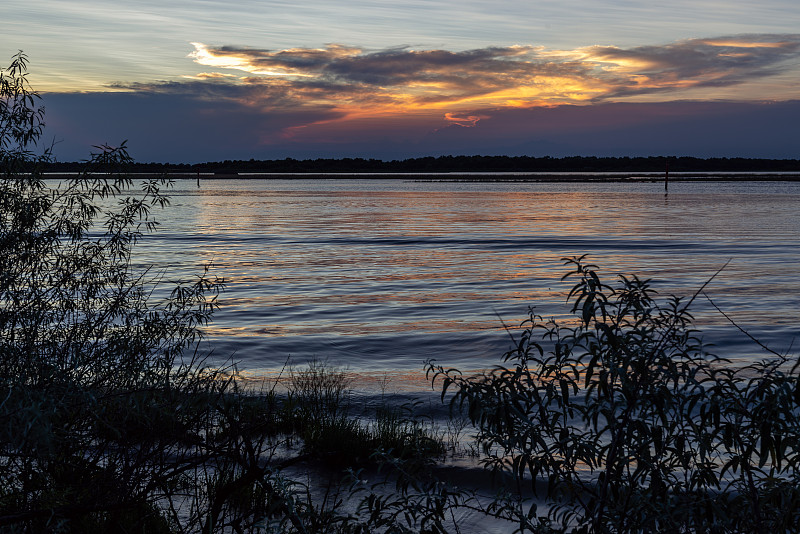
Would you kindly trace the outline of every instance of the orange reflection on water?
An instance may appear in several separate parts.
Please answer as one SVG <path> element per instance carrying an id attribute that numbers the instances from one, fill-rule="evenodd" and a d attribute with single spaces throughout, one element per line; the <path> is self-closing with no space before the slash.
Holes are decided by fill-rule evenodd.
<path id="1" fill-rule="evenodd" d="M 797 246 L 798 214 L 795 201 L 778 202 L 774 196 L 682 193 L 663 194 L 663 184 L 642 184 L 631 190 L 563 183 L 557 191 L 540 184 L 422 184 L 397 181 L 385 190 L 356 181 L 309 182 L 246 180 L 230 182 L 211 181 L 187 189 L 176 205 L 182 222 L 174 226 L 192 237 L 177 244 L 170 261 L 183 261 L 193 256 L 215 260 L 215 273 L 228 279 L 228 290 L 220 298 L 221 309 L 206 332 L 224 351 L 245 345 L 247 352 L 236 353 L 246 362 L 250 357 L 266 370 L 281 366 L 287 355 L 335 355 L 343 363 L 378 367 L 384 350 L 392 353 L 392 367 L 417 369 L 425 356 L 459 359 L 461 350 L 471 351 L 458 366 L 497 363 L 509 340 L 502 323 L 514 328 L 526 318 L 528 305 L 536 305 L 536 312 L 574 326 L 577 319 L 569 315 L 565 299 L 572 282 L 558 280 L 567 270 L 560 258 L 590 252 L 604 279 L 612 283 L 617 273 L 632 273 L 667 281 L 657 287 L 662 294 L 691 294 L 732 255 L 745 250 L 708 289 L 709 295 L 725 297 L 725 310 L 788 331 L 796 326 L 796 310 L 789 303 L 797 282 L 773 282 L 786 276 L 784 251 Z M 720 325 L 719 316 L 700 308 L 696 317 L 702 325 Z M 758 248 L 777 241 L 781 247 Z M 372 345 L 361 351 L 361 340 Z"/>

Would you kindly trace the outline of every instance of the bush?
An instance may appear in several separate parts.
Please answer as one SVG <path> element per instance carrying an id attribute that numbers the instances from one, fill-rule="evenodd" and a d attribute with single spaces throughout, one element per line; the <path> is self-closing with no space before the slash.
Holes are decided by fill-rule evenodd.
<path id="1" fill-rule="evenodd" d="M 478 376 L 465 377 L 456 370 L 428 365 L 433 381 L 441 381 L 442 397 L 453 388 L 452 406 L 465 408 L 474 424 L 487 468 L 511 477 L 519 487 L 528 486 L 547 503 L 543 514 L 531 500 L 523 507 L 521 493 L 493 503 L 491 510 L 518 523 L 520 532 L 760 532 L 793 530 L 800 521 L 800 413 L 800 376 L 783 355 L 737 369 L 723 359 L 707 353 L 693 327 L 689 307 L 702 290 L 687 301 L 674 297 L 658 303 L 648 280 L 622 276 L 613 287 L 601 281 L 596 268 L 580 257 L 565 259 L 574 269 L 564 277 L 577 280 L 568 297 L 577 320 L 572 327 L 544 321 L 532 311 L 514 348 L 504 356 L 511 366 L 502 366 Z"/>
<path id="2" fill-rule="evenodd" d="M 33 153 L 42 132 L 43 109 L 36 107 L 39 98 L 26 81 L 26 58 L 21 52 L 0 76 L 0 160 L 4 177 L 0 183 L 0 479 L 0 525 L 16 530 L 100 530 L 102 525 L 137 530 L 166 530 L 169 525 L 159 508 L 171 497 L 187 466 L 199 461 L 195 441 L 207 431 L 209 410 L 222 386 L 219 370 L 204 369 L 196 354 L 202 327 L 211 316 L 222 281 L 206 273 L 190 281 L 166 283 L 160 273 L 135 269 L 131 261 L 134 244 L 156 226 L 149 212 L 168 203 L 161 190 L 171 184 L 165 179 L 145 181 L 138 192 L 124 170 L 130 159 L 124 147 L 100 147 L 78 177 L 52 187 L 44 181 L 39 168 L 51 158 L 49 150 Z"/>
<path id="3" fill-rule="evenodd" d="M 308 439 L 313 451 L 341 450 L 343 440 L 374 441 L 365 426 L 347 417 L 346 377 L 316 365 L 294 378 L 298 401 L 281 404 L 272 390 L 262 395 L 241 390 L 234 370 L 206 367 L 199 347 L 204 325 L 210 320 L 223 282 L 206 271 L 192 280 L 174 281 L 133 262 L 136 242 L 158 227 L 151 212 L 168 204 L 164 191 L 172 183 L 166 178 L 146 180 L 137 186 L 125 171 L 132 162 L 124 146 L 100 146 L 77 177 L 54 185 L 44 180 L 40 169 L 52 160 L 50 150 L 38 148 L 45 117 L 37 95 L 27 83 L 27 58 L 20 52 L 0 77 L 0 410 L 0 532 L 206 532 L 370 532 L 386 522 L 385 509 L 402 514 L 404 497 L 376 512 L 366 504 L 367 518 L 340 511 L 341 493 L 357 498 L 364 488 L 350 493 L 347 484 L 339 486 L 332 501 L 317 502 L 311 489 L 282 475 L 285 468 L 305 458 L 291 455 L 289 432 L 324 433 Z M 441 520 L 437 512 L 427 512 L 424 521 Z M 358 456 L 371 457 L 371 449 Z M 414 520 L 404 522 L 412 530 Z"/>

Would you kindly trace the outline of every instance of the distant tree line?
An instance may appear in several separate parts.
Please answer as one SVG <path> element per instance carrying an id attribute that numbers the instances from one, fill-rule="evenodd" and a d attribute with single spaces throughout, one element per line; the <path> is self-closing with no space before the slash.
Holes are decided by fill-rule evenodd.
<path id="1" fill-rule="evenodd" d="M 749 171 L 772 172 L 800 171 L 800 159 L 710 158 L 654 156 L 648 157 L 598 157 L 576 156 L 571 157 L 487 156 L 451 156 L 425 157 L 386 161 L 376 159 L 350 158 L 258 160 L 229 160 L 193 164 L 183 163 L 132 163 L 131 172 L 153 173 L 174 172 L 193 172 L 226 174 L 246 172 L 273 173 L 386 173 L 405 172 L 418 173 L 511 172 L 663 172 L 668 166 L 670 172 L 745 172 Z M 85 162 L 50 162 L 44 172 L 77 172 L 83 169 Z"/>

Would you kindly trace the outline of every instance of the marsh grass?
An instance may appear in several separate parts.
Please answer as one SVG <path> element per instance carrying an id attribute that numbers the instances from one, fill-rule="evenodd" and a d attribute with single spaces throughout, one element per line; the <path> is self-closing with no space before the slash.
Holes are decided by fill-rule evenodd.
<path id="1" fill-rule="evenodd" d="M 374 463 L 384 456 L 407 459 L 418 457 L 442 457 L 445 453 L 445 445 L 429 419 L 417 414 L 413 402 L 394 407 L 383 401 L 372 413 L 365 407 L 355 405 L 351 388 L 353 378 L 346 371 L 313 359 L 303 368 L 291 369 L 287 388 L 286 409 L 282 412 L 288 415 L 289 421 L 285 428 L 290 429 L 303 440 L 304 451 L 333 466 L 342 467 L 352 467 Z M 381 455 L 376 456 L 376 451 L 381 451 Z"/>

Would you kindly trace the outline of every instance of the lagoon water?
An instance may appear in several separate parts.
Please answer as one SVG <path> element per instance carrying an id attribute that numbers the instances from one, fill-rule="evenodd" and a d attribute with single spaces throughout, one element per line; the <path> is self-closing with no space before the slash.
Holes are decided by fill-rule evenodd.
<path id="1" fill-rule="evenodd" d="M 529 305 L 545 317 L 566 318 L 569 282 L 561 282 L 563 257 L 586 254 L 610 281 L 619 273 L 634 273 L 653 280 L 659 293 L 689 296 L 728 261 L 728 265 L 709 285 L 705 293 L 739 325 L 776 351 L 800 355 L 800 182 L 674 182 L 667 196 L 661 183 L 420 182 L 410 179 L 252 180 L 180 180 L 171 193 L 172 205 L 158 216 L 162 229 L 140 242 L 138 261 L 152 263 L 174 275 L 192 275 L 213 261 L 213 272 L 228 281 L 213 323 L 208 329 L 208 345 L 220 361 L 232 357 L 244 372 L 257 378 L 278 376 L 288 359 L 296 366 L 315 358 L 352 371 L 360 388 L 408 392 L 426 389 L 422 363 L 429 358 L 466 371 L 498 365 L 511 340 L 503 324 L 513 327 L 525 319 Z M 767 355 L 701 297 L 694 308 L 697 324 L 714 351 L 740 363 Z"/>

